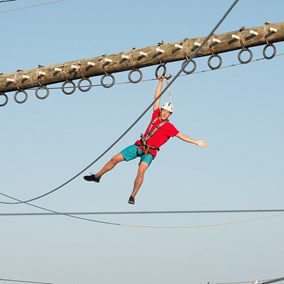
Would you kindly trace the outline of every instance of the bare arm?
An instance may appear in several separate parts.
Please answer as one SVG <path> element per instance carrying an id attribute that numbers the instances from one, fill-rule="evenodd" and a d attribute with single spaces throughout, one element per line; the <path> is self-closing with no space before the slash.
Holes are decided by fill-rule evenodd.
<path id="1" fill-rule="evenodd" d="M 181 133 L 179 133 L 175 136 L 182 140 L 186 142 L 191 143 L 203 148 L 207 147 L 209 145 L 205 142 L 207 141 L 201 140 L 195 140 L 189 137 L 188 136 Z"/>
<path id="2" fill-rule="evenodd" d="M 160 95 L 162 91 L 163 81 L 163 76 L 158 76 L 158 80 L 159 80 L 157 88 L 155 92 L 155 99 Z M 158 109 L 160 105 L 160 98 L 154 103 L 153 108 L 154 111 Z"/>

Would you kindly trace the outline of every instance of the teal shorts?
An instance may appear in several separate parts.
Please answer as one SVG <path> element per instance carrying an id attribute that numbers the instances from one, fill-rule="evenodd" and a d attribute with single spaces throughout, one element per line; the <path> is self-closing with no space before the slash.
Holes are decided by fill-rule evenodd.
<path id="1" fill-rule="evenodd" d="M 153 156 L 150 154 L 143 154 L 142 150 L 138 148 L 137 147 L 136 145 L 132 145 L 130 146 L 129 146 L 120 152 L 124 158 L 127 162 L 134 159 L 138 157 L 140 157 L 140 161 L 139 165 L 142 162 L 144 162 L 148 164 L 149 167 L 153 159 Z"/>

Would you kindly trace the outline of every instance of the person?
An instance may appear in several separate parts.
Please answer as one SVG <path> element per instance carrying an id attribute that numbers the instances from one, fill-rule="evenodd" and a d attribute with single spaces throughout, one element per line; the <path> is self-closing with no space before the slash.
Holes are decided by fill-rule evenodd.
<path id="1" fill-rule="evenodd" d="M 174 125 L 169 122 L 169 118 L 173 112 L 173 106 L 171 102 L 164 103 L 160 110 L 160 97 L 154 104 L 152 118 L 144 134 L 141 134 L 141 139 L 136 141 L 134 144 L 129 146 L 119 153 L 111 158 L 111 160 L 105 164 L 103 168 L 98 172 L 84 177 L 86 181 L 100 182 L 101 177 L 106 173 L 111 170 L 119 163 L 123 161 L 130 161 L 140 156 L 140 161 L 136 178 L 135 179 L 133 189 L 128 201 L 129 204 L 135 204 L 135 198 L 143 182 L 145 173 L 152 161 L 156 156 L 161 146 L 167 142 L 172 137 L 177 137 L 186 142 L 191 143 L 203 148 L 208 146 L 204 140 L 195 140 L 178 131 Z M 158 80 L 159 80 L 157 88 L 155 92 L 155 99 L 159 96 L 162 90 L 164 76 L 158 76 Z"/>

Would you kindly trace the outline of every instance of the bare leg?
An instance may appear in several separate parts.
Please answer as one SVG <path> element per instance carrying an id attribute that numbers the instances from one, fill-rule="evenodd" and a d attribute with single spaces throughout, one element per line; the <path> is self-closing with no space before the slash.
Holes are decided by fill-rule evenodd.
<path id="1" fill-rule="evenodd" d="M 107 172 L 111 170 L 115 167 L 117 163 L 124 161 L 124 157 L 120 153 L 112 157 L 110 161 L 105 164 L 105 165 L 99 172 L 95 174 L 96 178 L 100 178 L 102 176 Z"/>
<path id="2" fill-rule="evenodd" d="M 145 171 L 147 170 L 148 166 L 148 164 L 144 162 L 142 162 L 139 166 L 138 171 L 134 184 L 133 190 L 131 196 L 135 197 L 141 186 L 143 182 L 144 178 Z"/>

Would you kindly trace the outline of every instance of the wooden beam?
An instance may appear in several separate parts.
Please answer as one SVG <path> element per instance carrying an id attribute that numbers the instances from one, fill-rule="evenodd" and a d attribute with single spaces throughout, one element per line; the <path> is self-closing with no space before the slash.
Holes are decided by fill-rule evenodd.
<path id="1" fill-rule="evenodd" d="M 192 53 L 206 37 L 198 37 L 200 38 L 186 39 L 171 43 L 162 43 L 156 46 L 151 46 L 139 49 L 135 49 L 110 55 L 107 55 L 47 66 L 41 66 L 35 69 L 15 72 L 0 75 L 0 93 L 14 91 L 19 89 L 22 90 L 40 86 L 45 86 L 56 83 L 75 80 L 84 77 L 89 77 L 126 71 L 137 68 L 142 68 L 158 64 L 183 60 L 190 57 Z M 284 41 L 284 22 L 272 24 L 267 23 L 263 26 L 252 28 L 241 28 L 240 30 L 212 36 L 208 42 L 197 55 L 196 57 L 201 57 L 211 55 L 214 51 L 214 55 L 240 49 L 243 47 L 250 47 L 262 45 L 269 43 Z"/>

